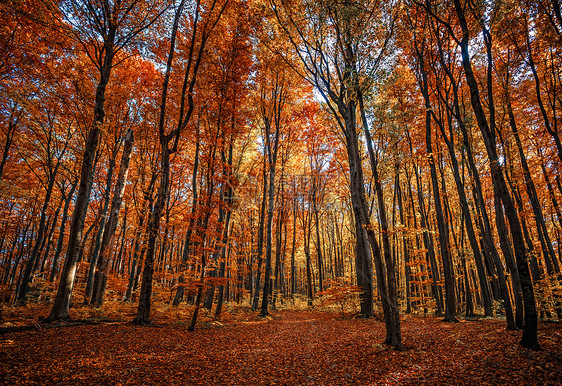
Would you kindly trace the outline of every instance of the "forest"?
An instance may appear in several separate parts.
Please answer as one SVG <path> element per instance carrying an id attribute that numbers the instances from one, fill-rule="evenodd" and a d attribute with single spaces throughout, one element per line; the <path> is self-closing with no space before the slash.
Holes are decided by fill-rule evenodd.
<path id="1" fill-rule="evenodd" d="M 0 11 L 0 376 L 18 383 L 42 383 L 47 373 L 53 383 L 329 384 L 438 382 L 447 373 L 451 382 L 556 383 L 562 379 L 562 207 L 562 10 L 558 0 L 1 0 Z M 92 365 L 109 378 L 87 378 Z M 80 363 L 63 360 L 70 353 L 85 356 Z M 137 367 L 111 363 L 124 356 Z M 298 358 L 296 365 L 289 352 L 300 343 Z M 221 363 L 220 371 L 207 363 L 211 357 Z M 177 366 L 166 373 L 154 364 Z"/>

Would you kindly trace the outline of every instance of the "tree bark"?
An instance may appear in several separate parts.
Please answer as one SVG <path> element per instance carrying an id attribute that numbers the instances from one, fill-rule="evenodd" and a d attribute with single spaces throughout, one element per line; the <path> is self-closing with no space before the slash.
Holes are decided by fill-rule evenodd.
<path id="1" fill-rule="evenodd" d="M 106 226 L 110 201 L 110 197 L 113 175 L 116 163 L 116 159 L 119 146 L 116 144 L 111 153 L 109 164 L 107 171 L 107 178 L 106 185 L 103 197 L 103 206 L 101 212 L 101 216 L 93 250 L 90 257 L 84 299 L 84 304 L 89 304 L 91 301 L 95 274 L 103 236 Z"/>
<path id="2" fill-rule="evenodd" d="M 106 87 L 109 81 L 113 64 L 114 52 L 114 45 L 117 29 L 116 20 L 112 19 L 108 21 L 107 35 L 104 39 L 104 47 L 105 53 L 100 71 L 100 77 L 96 91 L 93 125 L 90 129 L 84 150 L 79 186 L 71 224 L 67 253 L 58 288 L 50 315 L 44 321 L 51 321 L 65 319 L 69 319 L 69 310 L 81 244 L 82 234 L 92 185 L 94 169 L 94 159 L 98 144 L 102 127 L 104 123 L 105 113 L 104 107 Z"/>
<path id="3" fill-rule="evenodd" d="M 452 86 L 454 99 L 453 99 L 454 109 L 447 105 L 447 113 L 449 125 L 449 137 L 447 135 L 443 121 L 437 115 L 434 110 L 430 110 L 431 114 L 438 126 L 449 152 L 455 183 L 457 190 L 468 237 L 475 261 L 481 290 L 483 299 L 485 315 L 492 316 L 492 304 L 490 291 L 487 280 L 484 263 L 476 236 L 464 187 L 464 183 L 461 179 L 458 162 L 455 152 L 453 140 L 453 130 L 451 118 L 456 108 L 458 112 L 458 85 L 451 71 L 446 64 L 443 55 L 441 47 L 441 41 L 439 41 L 440 62 Z M 441 98 L 447 103 L 445 96 L 440 93 Z M 429 99 L 429 94 L 426 98 Z"/>
<path id="4" fill-rule="evenodd" d="M 549 275 L 560 272 L 560 268 L 558 264 L 554 250 L 546 226 L 536 190 L 522 145 L 519 135 L 509 96 L 508 94 L 507 106 L 510 126 L 515 140 L 523 169 L 526 189 L 532 207 L 536 225 L 543 250 L 543 253 Z"/>
<path id="5" fill-rule="evenodd" d="M 263 175 L 263 188 L 262 201 L 260 209 L 258 232 L 258 239 L 257 252 L 256 252 L 258 261 L 254 291 L 254 294 L 252 304 L 252 311 L 256 311 L 258 307 L 260 289 L 261 273 L 263 262 L 263 239 L 265 224 L 265 213 L 267 198 L 268 197 L 267 192 L 266 184 L 267 178 L 266 163 L 264 160 Z"/>
<path id="6" fill-rule="evenodd" d="M 31 275 L 38 261 L 45 236 L 45 232 L 47 229 L 47 210 L 49 206 L 58 171 L 61 163 L 62 153 L 56 161 L 55 165 L 52 164 L 51 141 L 49 141 L 47 151 L 48 162 L 47 166 L 48 174 L 48 179 L 45 188 L 45 195 L 40 214 L 38 229 L 34 245 L 30 256 L 27 262 L 24 275 L 16 297 L 17 300 L 24 301 L 29 289 L 29 282 L 31 279 Z"/>
<path id="7" fill-rule="evenodd" d="M 521 346 L 535 350 L 540 350 L 537 334 L 537 316 L 533 286 L 530 275 L 522 232 L 516 210 L 507 188 L 495 146 L 495 128 L 489 126 L 480 100 L 479 87 L 473 72 L 468 48 L 469 38 L 469 32 L 463 8 L 458 0 L 454 0 L 455 9 L 462 31 L 462 38 L 459 43 L 461 50 L 462 62 L 471 97 L 471 102 L 479 128 L 485 143 L 490 165 L 490 169 L 493 183 L 502 202 L 511 230 L 518 270 L 522 287 L 525 312 L 525 319 L 522 338 L 520 342 Z M 491 44 L 487 44 L 488 50 L 487 54 L 489 66 L 491 62 Z M 491 40 L 490 36 L 485 34 L 485 40 Z M 494 105 L 490 103 L 490 110 Z"/>
<path id="8" fill-rule="evenodd" d="M 277 156 L 279 145 L 279 140 L 280 124 L 276 124 L 274 136 L 271 140 L 270 135 L 270 128 L 266 122 L 267 149 L 269 161 L 269 176 L 267 220 L 266 237 L 266 249 L 265 268 L 263 292 L 260 316 L 266 316 L 269 314 L 268 310 L 269 294 L 271 282 L 270 278 L 271 274 L 272 240 L 272 227 L 274 214 L 275 196 L 275 176 Z"/>
<path id="9" fill-rule="evenodd" d="M 397 302 L 398 298 L 398 294 L 396 280 L 395 264 L 392 256 L 389 233 L 389 229 L 383 192 L 381 181 L 378 170 L 378 163 L 375 156 L 368 123 L 364 106 L 362 93 L 358 90 L 358 95 L 359 107 L 363 125 L 363 130 L 365 134 L 367 146 L 375 187 L 379 211 L 379 220 L 381 228 L 386 277 L 387 288 L 378 288 L 382 298 L 387 297 L 388 300 L 383 300 L 383 304 L 387 301 L 388 303 L 385 313 L 385 321 L 387 325 L 385 343 L 391 345 L 397 349 L 402 349 L 399 311 Z M 373 252 L 376 266 L 380 264 L 377 261 L 378 257 Z M 379 285 L 383 285 L 382 280 Z"/>
<path id="10" fill-rule="evenodd" d="M 195 217 L 198 205 L 198 198 L 197 177 L 199 166 L 200 143 L 199 138 L 199 124 L 196 127 L 196 145 L 192 178 L 192 192 L 193 198 L 192 202 L 191 215 L 189 219 L 188 227 L 184 244 L 184 248 L 182 252 L 180 267 L 180 274 L 178 286 L 173 302 L 173 306 L 178 306 L 183 298 L 185 289 L 183 284 L 185 281 L 185 277 L 183 272 L 187 269 L 187 265 L 192 242 L 191 238 L 195 224 Z"/>
<path id="11" fill-rule="evenodd" d="M 126 134 L 122 156 L 112 200 L 109 214 L 109 218 L 104 231 L 97 264 L 95 276 L 95 281 L 93 286 L 92 297 L 90 303 L 100 307 L 103 302 L 103 297 L 106 285 L 110 260 L 109 255 L 113 246 L 115 232 L 117 225 L 128 173 L 131 154 L 133 147 L 133 132 L 130 128 Z"/>
<path id="12" fill-rule="evenodd" d="M 152 287 L 152 279 L 154 271 L 154 259 L 156 248 L 156 241 L 160 227 L 160 220 L 167 196 L 169 187 L 169 175 L 170 171 L 169 158 L 170 154 L 166 143 L 161 140 L 161 178 L 155 204 L 152 211 L 148 228 L 148 239 L 146 255 L 142 276 L 141 288 L 139 295 L 139 302 L 137 310 L 137 314 L 133 321 L 134 324 L 141 325 L 147 325 L 151 323 L 150 318 Z"/>

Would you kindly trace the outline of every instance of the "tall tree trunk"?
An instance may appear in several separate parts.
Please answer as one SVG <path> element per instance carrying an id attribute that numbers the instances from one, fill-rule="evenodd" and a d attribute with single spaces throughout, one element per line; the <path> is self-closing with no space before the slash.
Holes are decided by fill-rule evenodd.
<path id="1" fill-rule="evenodd" d="M 161 216 L 164 208 L 168 193 L 169 185 L 170 162 L 169 157 L 170 155 L 167 143 L 161 142 L 161 178 L 155 204 L 152 210 L 148 227 L 148 240 L 145 260 L 139 297 L 139 304 L 137 310 L 137 314 L 133 321 L 134 324 L 141 325 L 146 325 L 150 324 L 151 295 L 152 295 L 152 279 L 154 271 L 154 258 L 156 250 L 156 241 L 160 227 Z"/>
<path id="2" fill-rule="evenodd" d="M 107 178 L 106 185 L 103 197 L 103 204 L 99 226 L 94 245 L 93 251 L 89 260 L 89 266 L 87 276 L 84 300 L 84 304 L 88 304 L 91 303 L 94 282 L 94 278 L 97 264 L 102 242 L 102 238 L 105 230 L 108 214 L 113 174 L 116 163 L 118 147 L 117 143 L 112 152 L 112 153 L 107 171 Z"/>
<path id="3" fill-rule="evenodd" d="M 523 169 L 526 189 L 532 207 L 536 225 L 539 235 L 548 272 L 550 275 L 561 272 L 557 261 L 556 257 L 545 222 L 534 183 L 529 168 L 526 157 L 523 150 L 511 104 L 508 93 L 507 105 L 510 125 L 517 147 Z"/>
<path id="4" fill-rule="evenodd" d="M 258 264 L 256 272 L 256 277 L 254 291 L 254 293 L 251 310 L 256 311 L 258 307 L 260 289 L 260 285 L 261 273 L 263 261 L 263 240 L 265 224 L 265 213 L 267 198 L 267 189 L 266 180 L 267 182 L 266 162 L 264 162 L 263 175 L 263 188 L 262 201 L 260 209 L 258 233 L 258 238 L 257 253 Z"/>
<path id="5" fill-rule="evenodd" d="M 499 284 L 501 294 L 506 312 L 507 329 L 512 330 L 517 329 L 519 325 L 519 316 L 521 316 L 521 327 L 522 325 L 522 305 L 521 292 L 515 289 L 520 288 L 518 275 L 511 275 L 514 291 L 514 295 L 516 310 L 516 314 L 514 317 L 511 300 L 505 276 L 504 264 L 502 263 L 495 244 L 492 238 L 492 229 L 483 194 L 482 185 L 470 142 L 468 130 L 462 118 L 458 97 L 458 93 L 454 90 L 455 117 L 462 133 L 464 148 L 466 152 L 469 168 L 471 174 L 473 179 L 473 185 L 472 192 L 476 205 L 478 224 L 482 236 L 483 250 L 485 256 L 487 255 L 491 258 Z M 500 241 L 500 246 L 507 262 L 513 261 L 511 250 L 508 246 L 507 237 L 506 233 L 498 229 L 498 234 Z"/>
<path id="6" fill-rule="evenodd" d="M 156 245 L 156 241 L 160 227 L 160 220 L 168 195 L 169 186 L 170 162 L 169 158 L 171 153 L 169 146 L 170 141 L 179 135 L 184 104 L 184 100 L 182 97 L 182 111 L 180 115 L 180 121 L 176 129 L 169 135 L 165 135 L 165 117 L 168 92 L 168 86 L 175 50 L 176 36 L 185 1 L 186 0 L 182 0 L 176 9 L 171 34 L 170 46 L 167 58 L 166 68 L 161 96 L 160 111 L 158 124 L 161 155 L 160 185 L 157 192 L 156 201 L 151 213 L 147 229 L 148 237 L 146 257 L 143 270 L 141 287 L 136 317 L 134 318 L 133 323 L 139 325 L 145 325 L 150 324 L 150 315 L 152 288 L 152 280 L 154 269 L 154 260 Z M 185 81 L 183 87 L 183 98 L 185 95 L 192 57 L 190 56 L 190 60 L 185 77 Z M 195 33 L 192 37 L 190 54 L 193 54 L 193 46 L 195 42 Z M 195 29 L 197 24 L 199 8 L 197 5 L 195 24 L 193 28 Z M 190 103 L 188 115 L 188 120 L 193 108 L 192 103 Z M 179 139 L 180 138 L 176 138 L 176 146 Z"/>
<path id="7" fill-rule="evenodd" d="M 546 169 L 544 161 L 540 163 L 543 176 L 546 183 L 549 194 L 550 199 L 555 210 L 557 221 L 558 219 L 559 230 L 562 231 L 562 211 L 558 202 L 548 173 Z"/>
<path id="8" fill-rule="evenodd" d="M 463 8 L 458 0 L 454 0 L 455 9 L 462 31 L 462 38 L 460 44 L 464 72 L 470 91 L 472 107 L 480 130 L 485 143 L 490 165 L 490 169 L 493 183 L 504 207 L 506 215 L 510 225 L 519 275 L 522 289 L 525 312 L 525 319 L 522 338 L 520 342 L 521 346 L 535 350 L 540 350 L 537 334 L 537 316 L 533 286 L 529 270 L 522 231 L 515 207 L 506 185 L 501 165 L 497 155 L 495 140 L 495 130 L 493 116 L 493 103 L 490 101 L 491 126 L 489 126 L 480 100 L 479 87 L 473 72 L 468 46 L 469 40 L 469 31 Z M 487 42 L 487 54 L 489 68 L 491 64 L 491 36 L 485 32 L 483 37 Z M 490 91 L 487 98 L 491 99 Z M 491 76 L 490 69 L 487 76 Z M 490 80 L 488 84 L 491 89 Z"/>
<path id="9" fill-rule="evenodd" d="M 273 138 L 270 138 L 271 124 L 266 122 L 266 139 L 269 164 L 269 176 L 267 220 L 266 237 L 266 249 L 265 268 L 263 292 L 260 316 L 266 316 L 269 314 L 268 310 L 269 294 L 271 282 L 270 278 L 271 274 L 272 239 L 272 227 L 274 214 L 275 196 L 275 174 L 279 144 L 280 122 L 276 122 L 275 133 L 273 134 Z M 282 114 L 279 110 L 276 114 Z"/>
<path id="10" fill-rule="evenodd" d="M 29 283 L 34 266 L 35 266 L 40 255 L 42 245 L 45 237 L 45 233 L 47 226 L 47 210 L 49 205 L 58 171 L 60 164 L 60 159 L 53 167 L 50 163 L 48 166 L 49 172 L 45 195 L 41 211 L 36 239 L 30 256 L 27 262 L 24 275 L 18 292 L 16 298 L 17 300 L 22 301 L 24 300 L 29 290 Z"/>
<path id="11" fill-rule="evenodd" d="M 445 62 L 441 46 L 441 42 L 439 42 L 440 46 L 440 62 L 451 84 L 453 91 L 453 99 L 454 109 L 447 105 L 447 120 L 449 124 L 449 136 L 447 134 L 443 120 L 438 117 L 434 110 L 429 110 L 438 126 L 449 152 L 455 183 L 457 190 L 468 237 L 475 261 L 481 290 L 484 303 L 485 316 L 492 316 L 492 306 L 490 290 L 487 281 L 484 263 L 476 236 L 463 182 L 461 178 L 453 140 L 453 133 L 452 116 L 458 109 L 458 84 L 451 71 Z M 429 100 L 429 95 L 427 95 L 427 100 Z"/>
<path id="12" fill-rule="evenodd" d="M 459 322 L 456 318 L 455 283 L 455 277 L 452 257 L 450 252 L 449 237 L 449 230 L 445 220 L 441 202 L 440 191 L 435 163 L 435 155 L 432 149 L 430 114 L 429 100 L 427 98 L 426 103 L 426 148 L 428 155 L 432 183 L 436 217 L 437 219 L 438 232 L 445 282 L 445 315 L 444 320 L 450 322 Z"/>
<path id="13" fill-rule="evenodd" d="M 6 135 L 6 139 L 4 144 L 4 148 L 2 154 L 2 158 L 0 162 L 0 181 L 3 176 L 4 168 L 9 157 L 10 149 L 13 143 L 13 140 L 20 118 L 24 111 L 24 109 L 20 109 L 20 110 L 16 112 L 17 106 L 13 106 L 15 107 L 10 111 L 10 115 L 8 123 L 8 129 Z"/>
<path id="14" fill-rule="evenodd" d="M 64 201 L 64 197 L 61 198 L 53 216 L 53 220 L 48 234 L 45 240 L 46 247 L 41 260 L 39 268 L 39 273 L 41 277 L 45 277 L 45 269 L 47 262 L 49 259 L 50 250 L 52 246 L 52 242 L 55 228 L 56 228 L 60 211 L 62 209 Z"/>
<path id="15" fill-rule="evenodd" d="M 441 255 L 443 266 L 445 286 L 445 321 L 457 322 L 456 315 L 455 288 L 453 262 L 450 252 L 449 237 L 449 230 L 444 218 L 439 185 L 437 176 L 435 155 L 432 148 L 431 115 L 431 105 L 429 97 L 429 88 L 427 71 L 425 67 L 425 55 L 423 51 L 423 47 L 420 49 L 416 41 L 415 47 L 418 61 L 420 79 L 418 81 L 420 90 L 424 99 L 425 107 L 425 132 L 426 148 L 430 169 L 433 194 L 433 201 L 435 205 L 435 212 L 437 220 L 438 233 Z"/>
<path id="16" fill-rule="evenodd" d="M 320 181 L 313 181 L 313 194 L 312 198 L 313 204 L 313 211 L 315 218 L 316 242 L 316 251 L 318 271 L 318 281 L 319 291 L 323 291 L 324 287 L 323 257 L 321 248 L 320 231 L 320 224 L 318 202 L 318 190 L 322 188 L 321 186 L 322 182 Z M 316 175 L 312 178 L 318 179 L 321 177 L 318 175 Z"/>
<path id="17" fill-rule="evenodd" d="M 275 256 L 274 279 L 273 284 L 271 287 L 271 305 L 272 309 L 276 309 L 276 302 L 278 294 L 280 291 L 279 279 L 280 277 L 281 255 L 282 244 L 283 240 L 283 234 L 282 234 L 284 219 L 284 206 L 282 188 L 280 189 L 282 200 L 279 211 L 277 216 L 275 236 Z"/>
<path id="18" fill-rule="evenodd" d="M 467 235 L 472 249 L 483 300 L 485 316 L 492 316 L 492 304 L 490 290 L 486 276 L 486 273 L 484 263 L 474 228 L 463 182 L 461 179 L 459 169 L 458 162 L 454 153 L 454 148 L 451 141 L 447 141 L 452 165 L 455 182 L 456 185 Z M 463 264 L 466 265 L 465 259 L 463 256 Z M 466 285 L 469 285 L 467 281 Z"/>
<path id="19" fill-rule="evenodd" d="M 395 264 L 392 257 L 387 216 L 382 186 L 378 171 L 378 163 L 375 156 L 371 137 L 363 101 L 362 93 L 358 91 L 358 96 L 360 112 L 367 144 L 378 204 L 379 212 L 379 219 L 381 228 L 383 249 L 385 265 L 387 288 L 378 289 L 382 297 L 387 297 L 388 300 L 383 300 L 383 304 L 388 301 L 388 308 L 385 312 L 385 321 L 387 326 L 385 343 L 391 345 L 398 350 L 402 348 L 400 324 L 399 311 L 397 302 L 398 298 L 396 279 Z M 379 264 L 376 260 L 380 258 L 377 257 L 374 252 L 375 264 Z M 367 231 L 372 233 L 372 228 Z"/>
<path id="20" fill-rule="evenodd" d="M 443 316 L 443 299 L 441 287 L 439 283 L 441 280 L 441 275 L 438 267 L 436 258 L 432 232 L 431 232 L 422 191 L 422 181 L 418 170 L 418 166 L 414 164 L 413 167 L 416 180 L 417 192 L 421 224 L 423 231 L 422 235 L 425 248 L 428 252 L 427 253 L 429 261 L 432 284 L 432 292 L 435 299 L 437 308 L 436 313 L 437 316 Z M 412 153 L 412 146 L 410 140 L 410 150 Z M 410 185 L 409 189 L 412 193 L 412 188 Z"/>
<path id="21" fill-rule="evenodd" d="M 166 111 L 169 81 L 175 49 L 176 35 L 186 0 L 182 0 L 176 9 L 171 35 L 171 38 L 162 90 L 158 125 L 159 139 L 161 150 L 161 177 L 156 202 L 153 209 L 148 229 L 148 237 L 147 254 L 145 262 L 137 315 L 133 322 L 140 325 L 150 324 L 149 318 L 151 303 L 153 267 L 154 261 L 156 239 L 160 228 L 160 218 L 169 195 L 170 181 L 170 155 L 177 151 L 181 132 L 189 123 L 194 110 L 194 102 L 193 95 L 198 73 L 205 48 L 210 32 L 217 23 L 225 9 L 227 3 L 225 2 L 213 21 L 206 19 L 202 27 L 201 40 L 196 48 L 201 8 L 199 3 L 196 5 L 188 54 L 187 65 L 185 69 L 183 85 L 181 91 L 180 109 L 176 127 L 166 135 Z M 212 16 L 216 5 L 215 1 L 207 11 Z"/>
<path id="22" fill-rule="evenodd" d="M 219 278 L 226 278 L 226 268 L 227 248 L 230 256 L 230 249 L 227 245 L 229 240 L 230 234 L 231 209 L 234 197 L 234 189 L 229 185 L 226 190 L 226 196 L 221 197 L 227 208 L 222 210 L 227 212 L 224 224 L 221 250 L 219 272 Z M 223 151 L 222 159 L 224 163 L 228 162 L 228 167 L 223 168 L 223 173 L 228 180 L 231 176 L 231 171 L 233 160 L 233 144 L 231 143 L 229 147 L 228 158 L 227 160 Z M 220 318 L 224 299 L 224 284 L 220 284 L 218 289 L 217 304 L 215 311 L 215 319 Z"/>
<path id="23" fill-rule="evenodd" d="M 125 240 L 126 236 L 128 211 L 128 206 L 126 203 L 123 218 L 123 223 L 121 228 L 121 232 L 119 237 L 121 241 L 119 243 L 119 251 L 117 256 L 112 267 L 112 272 L 117 272 L 121 276 L 123 276 L 123 269 L 124 263 L 123 265 L 124 258 L 123 258 L 126 241 Z"/>
<path id="24" fill-rule="evenodd" d="M 84 151 L 78 192 L 73 213 L 66 257 L 52 309 L 45 321 L 51 321 L 69 318 L 69 310 L 81 244 L 82 234 L 93 180 L 94 166 L 94 159 L 97 148 L 102 127 L 104 123 L 105 113 L 104 107 L 106 87 L 108 83 L 113 65 L 114 51 L 114 44 L 117 28 L 116 20 L 112 19 L 109 23 L 108 35 L 104 43 L 105 53 L 100 71 L 100 77 L 96 92 L 93 123 L 88 135 Z"/>
<path id="25" fill-rule="evenodd" d="M 531 238 L 531 235 L 527 226 L 525 218 L 525 208 L 519 187 L 514 184 L 512 180 L 513 176 L 513 170 L 507 163 L 510 159 L 506 157 L 506 172 L 504 177 L 510 189 L 518 211 L 522 230 L 527 248 L 530 270 L 532 275 L 532 280 L 539 280 L 542 273 L 541 269 L 538 265 L 537 257 L 534 248 L 533 242 Z M 544 238 L 539 228 L 538 236 L 541 243 L 544 247 Z M 502 139 L 502 146 L 507 150 Z M 507 173 L 510 172 L 511 176 Z"/>
<path id="26" fill-rule="evenodd" d="M 360 297 L 361 316 L 369 318 L 373 316 L 373 275 L 371 261 L 371 257 L 368 250 L 368 243 L 372 242 L 371 248 L 378 248 L 378 243 L 375 237 L 367 239 L 364 232 L 369 223 L 368 212 L 364 189 L 364 182 L 355 121 L 355 103 L 352 101 L 349 106 L 346 106 L 348 116 L 346 117 L 345 122 L 346 145 L 348 158 L 352 208 L 354 213 L 356 233 L 356 272 L 357 284 L 362 290 Z M 386 284 L 380 285 L 381 280 L 385 283 L 382 261 L 379 250 L 378 257 L 373 253 L 375 260 L 379 291 L 386 291 Z M 388 313 L 388 301 L 387 297 L 380 294 L 383 301 L 383 306 Z"/>
<path id="27" fill-rule="evenodd" d="M 411 285 L 412 270 L 410 264 L 410 250 L 411 248 L 409 239 L 403 230 L 402 237 L 402 244 L 405 270 L 405 286 L 406 308 L 406 312 L 407 314 L 411 313 L 412 308 L 411 299 L 412 290 Z M 400 179 L 400 167 L 397 162 L 395 170 L 395 186 L 399 213 L 400 225 L 406 229 L 409 225 L 405 220 L 404 209 Z"/>
<path id="28" fill-rule="evenodd" d="M 554 115 L 552 124 L 550 120 L 542 99 L 540 82 L 533 56 L 531 45 L 530 35 L 526 27 L 525 35 L 526 33 L 526 42 L 528 53 L 527 62 L 533 75 L 536 97 L 546 130 L 552 137 L 555 143 L 559 160 L 562 161 L 562 143 L 558 131 L 556 114 Z"/>
<path id="29" fill-rule="evenodd" d="M 297 212 L 298 208 L 295 200 L 293 204 L 293 214 L 292 219 L 293 217 L 292 226 L 293 224 L 292 242 L 291 255 L 290 259 L 291 263 L 290 290 L 291 298 L 293 299 L 296 292 L 297 271 L 295 262 L 296 242 L 297 217 Z"/>
<path id="30" fill-rule="evenodd" d="M 134 240 L 134 244 L 132 260 L 130 271 L 130 275 L 126 293 L 124 297 L 124 301 L 130 301 L 133 293 L 136 289 L 137 284 L 137 273 L 139 270 L 144 254 L 145 247 L 143 238 L 145 238 L 144 229 L 144 223 L 145 221 L 152 211 L 152 206 L 154 189 L 157 176 L 155 171 L 153 171 L 149 186 L 143 194 L 143 201 L 141 205 L 141 213 L 138 219 Z"/>
<path id="31" fill-rule="evenodd" d="M 104 231 L 97 264 L 92 294 L 91 303 L 99 307 L 103 302 L 103 297 L 106 285 L 110 260 L 109 255 L 114 243 L 114 236 L 118 221 L 129 168 L 129 164 L 133 146 L 133 132 L 130 128 L 126 133 L 124 146 L 116 183 L 111 204 L 111 208 L 109 214 L 109 218 Z"/>
<path id="32" fill-rule="evenodd" d="M 191 238 L 195 224 L 195 220 L 198 203 L 198 198 L 197 177 L 199 166 L 200 143 L 199 138 L 199 122 L 196 126 L 196 147 L 195 152 L 191 186 L 192 186 L 192 193 L 193 197 L 192 201 L 191 214 L 189 221 L 183 250 L 181 255 L 179 283 L 173 302 L 173 306 L 178 306 L 183 298 L 185 289 L 183 284 L 185 281 L 184 271 L 187 269 L 187 265 L 192 241 Z"/>
<path id="33" fill-rule="evenodd" d="M 304 250 L 306 261 L 306 292 L 307 296 L 308 306 L 311 307 L 313 303 L 313 296 L 314 298 L 313 289 L 312 270 L 311 263 L 310 244 L 310 240 L 311 230 L 308 224 L 308 231 L 305 231 L 304 238 L 305 239 L 304 244 Z"/>
<path id="34" fill-rule="evenodd" d="M 218 278 L 228 279 L 226 273 L 226 269 L 227 249 L 230 256 L 230 248 L 227 247 L 229 237 L 231 212 L 228 211 L 225 222 L 225 227 L 223 233 L 223 237 L 220 258 Z M 221 314 L 225 295 L 225 284 L 220 284 L 218 288 L 217 303 L 215 311 L 215 319 L 219 319 Z M 228 296 L 226 296 L 227 300 L 228 302 Z"/>
<path id="35" fill-rule="evenodd" d="M 9 250 L 8 255 L 4 260 L 4 271 L 1 282 L 3 285 L 10 284 L 9 281 L 11 269 L 17 265 L 19 261 L 19 257 L 16 257 L 16 259 L 13 263 L 13 257 L 18 243 L 17 242 L 20 238 L 22 234 L 19 227 L 16 231 L 13 236 L 12 242 Z"/>

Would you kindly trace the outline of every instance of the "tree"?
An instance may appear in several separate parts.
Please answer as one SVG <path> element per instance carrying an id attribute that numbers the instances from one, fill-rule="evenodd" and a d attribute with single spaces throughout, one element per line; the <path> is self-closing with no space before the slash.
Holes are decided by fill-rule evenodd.
<path id="1" fill-rule="evenodd" d="M 60 2 L 60 10 L 69 26 L 70 32 L 92 61 L 99 73 L 98 83 L 96 89 L 93 119 L 84 147 L 78 192 L 73 212 L 66 257 L 54 303 L 50 314 L 44 321 L 51 321 L 70 318 L 68 314 L 80 249 L 80 244 L 92 183 L 94 167 L 94 159 L 105 117 L 105 94 L 114 65 L 113 61 L 118 52 L 130 45 L 136 38 L 159 18 L 166 6 L 158 3 L 150 3 L 143 0 L 117 0 L 113 2 L 100 2 L 96 0 L 69 0 Z"/>
<path id="2" fill-rule="evenodd" d="M 268 316 L 268 305 L 271 282 L 270 278 L 271 274 L 272 238 L 272 230 L 275 201 L 275 177 L 278 154 L 281 138 L 281 129 L 284 124 L 284 112 L 290 85 L 283 72 L 273 69 L 273 76 L 267 76 L 266 79 L 271 77 L 271 84 L 262 83 L 260 91 L 262 103 L 260 107 L 260 114 L 263 121 L 263 136 L 265 140 L 265 152 L 267 157 L 268 173 L 268 196 L 266 236 L 266 246 L 265 269 L 263 292 L 260 316 Z"/>
<path id="3" fill-rule="evenodd" d="M 110 260 L 109 256 L 113 243 L 123 197 L 129 167 L 129 163 L 133 146 L 133 131 L 129 129 L 124 140 L 124 146 L 116 184 L 114 190 L 113 199 L 111 205 L 110 213 L 107 225 L 104 230 L 100 252 L 100 257 L 97 262 L 95 281 L 93 286 L 92 303 L 98 306 L 101 306 L 106 285 Z"/>
<path id="4" fill-rule="evenodd" d="M 193 24 L 187 50 L 187 60 L 183 72 L 179 113 L 176 126 L 167 132 L 166 127 L 166 113 L 169 81 L 172 68 L 176 45 L 176 36 L 186 1 L 182 0 L 175 10 L 174 20 L 171 34 L 170 43 L 162 89 L 158 126 L 159 140 L 161 148 L 160 177 L 160 184 L 157 192 L 156 201 L 153 207 L 148 228 L 148 238 L 147 253 L 142 276 L 141 290 L 137 315 L 134 320 L 135 324 L 145 325 L 150 323 L 150 312 L 152 288 L 152 281 L 156 239 L 160 226 L 160 220 L 165 203 L 169 197 L 170 155 L 177 151 L 181 132 L 187 127 L 194 110 L 194 92 L 198 73 L 209 36 L 220 19 L 229 1 L 220 4 L 216 1 L 212 2 L 206 10 L 198 0 L 193 15 Z"/>
<path id="5" fill-rule="evenodd" d="M 456 41 L 461 50 L 462 64 L 466 81 L 469 88 L 472 108 L 486 148 L 486 152 L 488 157 L 496 202 L 501 202 L 510 226 L 517 266 L 522 288 L 525 311 L 525 323 L 523 327 L 523 335 L 520 343 L 524 347 L 538 350 L 540 348 L 537 338 L 537 318 L 533 288 L 528 265 L 524 239 L 516 209 L 506 183 L 496 147 L 496 130 L 495 107 L 493 103 L 492 80 L 493 57 L 492 52 L 492 36 L 483 18 L 480 26 L 486 48 L 488 100 L 489 117 L 487 117 L 482 104 L 480 93 L 480 87 L 474 74 L 473 68 L 468 46 L 471 35 L 467 18 L 467 14 L 472 13 L 477 16 L 480 11 L 473 8 L 468 4 L 463 4 L 458 0 L 454 0 L 454 9 L 461 32 L 461 39 L 457 38 L 451 23 L 441 19 L 436 15 L 434 6 L 429 3 L 423 7 L 429 14 L 443 24 L 449 33 L 450 37 Z"/>
<path id="6" fill-rule="evenodd" d="M 271 1 L 274 12 L 302 65 L 301 75 L 314 85 L 325 101 L 344 137 L 348 156 L 351 196 L 356 226 L 357 281 L 363 292 L 361 299 L 361 311 L 364 316 L 369 317 L 373 315 L 372 294 L 372 270 L 368 250 L 369 243 L 376 267 L 378 288 L 382 300 L 387 330 L 387 337 L 385 342 L 401 350 L 400 325 L 394 290 L 391 283 L 387 288 L 380 248 L 370 221 L 365 194 L 363 172 L 359 147 L 359 139 L 356 128 L 358 100 L 357 96 L 369 83 L 362 84 L 360 76 L 370 80 L 369 76 L 374 74 L 386 52 L 385 48 L 389 37 L 389 31 L 380 31 L 370 27 L 370 22 L 377 16 L 388 20 L 393 26 L 392 4 L 379 8 L 377 3 L 367 2 L 363 4 L 348 2 L 330 2 L 321 4 L 307 1 L 290 5 Z M 299 13 L 309 14 L 310 24 L 302 23 Z M 387 266 L 388 275 L 395 275 L 391 266 Z"/>

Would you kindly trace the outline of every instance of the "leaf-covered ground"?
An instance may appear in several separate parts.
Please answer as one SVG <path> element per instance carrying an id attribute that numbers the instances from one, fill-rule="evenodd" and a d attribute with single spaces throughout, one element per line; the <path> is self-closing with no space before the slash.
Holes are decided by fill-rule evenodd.
<path id="1" fill-rule="evenodd" d="M 293 385 L 443 384 L 562 384 L 562 331 L 560 324 L 539 324 L 539 337 L 544 351 L 534 352 L 518 347 L 519 332 L 506 331 L 503 322 L 495 320 L 464 321 L 456 324 L 444 323 L 434 317 L 405 316 L 401 322 L 406 351 L 396 352 L 381 344 L 384 337 L 384 324 L 378 320 L 343 319 L 337 314 L 323 312 L 280 311 L 272 313 L 272 318 L 261 320 L 248 312 L 226 323 L 206 323 L 194 332 L 187 332 L 185 323 L 162 322 L 151 327 L 140 327 L 122 322 L 16 332 L 6 332 L 0 335 L 0 382 L 7 384 L 97 384 L 269 385 L 276 384 Z"/>

